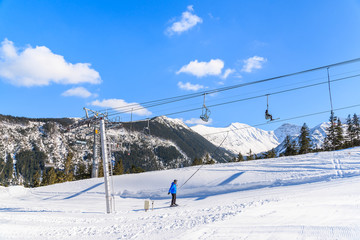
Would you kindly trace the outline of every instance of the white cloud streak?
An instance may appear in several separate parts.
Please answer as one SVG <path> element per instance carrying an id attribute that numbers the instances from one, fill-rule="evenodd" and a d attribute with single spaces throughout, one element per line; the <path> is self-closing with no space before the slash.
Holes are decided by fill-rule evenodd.
<path id="1" fill-rule="evenodd" d="M 194 10 L 192 5 L 190 5 L 187 7 L 187 11 L 183 12 L 180 20 L 176 22 L 174 22 L 171 26 L 167 28 L 166 33 L 167 35 L 171 36 L 175 34 L 180 34 L 186 31 L 187 31 L 195 26 L 199 23 L 202 23 L 203 21 L 201 18 L 194 14 L 193 15 Z"/>
<path id="2" fill-rule="evenodd" d="M 199 118 L 192 118 L 190 119 L 185 121 L 186 124 L 193 125 L 208 125 L 212 124 L 213 120 L 210 118 L 208 122 L 205 122 L 203 121 Z"/>
<path id="3" fill-rule="evenodd" d="M 148 116 L 152 114 L 152 113 L 145 108 L 140 105 L 141 104 L 135 103 L 128 103 L 126 102 L 122 99 L 105 99 L 101 101 L 97 100 L 91 102 L 91 105 L 106 108 L 111 108 L 119 112 L 124 112 L 130 114 L 132 109 L 134 109 L 133 114 L 140 116 Z"/>
<path id="4" fill-rule="evenodd" d="M 77 88 L 72 88 L 62 93 L 62 96 L 68 97 L 72 96 L 76 97 L 87 98 L 92 96 L 96 96 L 96 94 L 93 94 L 86 89 L 82 87 L 75 87 Z"/>
<path id="5" fill-rule="evenodd" d="M 240 71 L 250 73 L 255 69 L 261 69 L 263 64 L 263 63 L 267 62 L 267 59 L 262 57 L 256 56 L 249 58 L 245 60 L 244 59 L 244 64 L 242 70 Z"/>
<path id="6" fill-rule="evenodd" d="M 221 77 L 222 79 L 226 79 L 229 75 L 235 72 L 235 69 L 231 69 L 230 68 L 226 69 L 224 73 Z"/>
<path id="7" fill-rule="evenodd" d="M 28 87 L 35 86 L 45 86 L 51 83 L 64 84 L 80 84 L 84 83 L 97 84 L 101 83 L 101 79 L 99 73 L 93 69 L 91 69 L 89 63 L 78 63 L 74 64 L 66 62 L 63 56 L 52 53 L 50 49 L 44 46 L 37 46 L 33 48 L 30 46 L 26 47 L 23 51 L 18 51 L 15 47 L 13 42 L 6 39 L 1 43 L 0 50 L 0 77 L 11 84 L 18 86 L 24 86 Z"/>
<path id="8" fill-rule="evenodd" d="M 202 89 L 206 88 L 202 85 L 198 84 L 192 84 L 189 82 L 184 83 L 180 81 L 179 83 L 178 81 L 178 87 L 181 89 L 191 91 L 197 91 L 201 89 Z"/>
<path id="9" fill-rule="evenodd" d="M 191 61 L 189 64 L 183 66 L 180 70 L 176 72 L 176 74 L 185 73 L 197 76 L 198 77 L 204 77 L 209 75 L 213 75 L 217 76 L 220 75 L 224 66 L 224 62 L 220 59 L 212 59 L 208 62 L 198 62 L 198 60 Z"/>

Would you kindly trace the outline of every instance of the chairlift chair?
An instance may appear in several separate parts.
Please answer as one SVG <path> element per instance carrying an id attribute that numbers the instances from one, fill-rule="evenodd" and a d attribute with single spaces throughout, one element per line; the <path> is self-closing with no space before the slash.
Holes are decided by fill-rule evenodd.
<path id="1" fill-rule="evenodd" d="M 200 115 L 200 119 L 204 121 L 204 122 L 208 122 L 211 112 L 206 106 L 205 104 L 205 100 L 206 92 L 204 95 L 204 100 L 202 110 L 202 114 Z"/>
<path id="2" fill-rule="evenodd" d="M 268 96 L 269 96 L 267 93 L 266 97 L 267 95 L 267 108 L 265 112 L 265 119 L 271 121 L 277 120 L 275 118 L 274 120 L 272 114 L 269 113 L 269 109 Z"/>

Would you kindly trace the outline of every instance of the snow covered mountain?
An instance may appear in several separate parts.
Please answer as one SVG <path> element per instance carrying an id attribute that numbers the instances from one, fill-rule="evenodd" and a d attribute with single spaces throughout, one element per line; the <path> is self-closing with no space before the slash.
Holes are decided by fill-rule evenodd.
<path id="1" fill-rule="evenodd" d="M 274 131 L 275 134 L 279 143 L 281 143 L 285 140 L 286 136 L 298 136 L 300 133 L 301 126 L 296 125 L 292 124 L 285 123 L 275 130 Z"/>
<path id="2" fill-rule="evenodd" d="M 246 124 L 238 123 L 232 123 L 231 125 L 225 128 L 220 128 L 210 127 L 202 125 L 197 125 L 190 128 L 198 133 L 218 147 L 221 143 L 221 147 L 226 149 L 230 151 L 236 155 L 240 153 L 247 156 L 250 149 L 255 154 L 266 151 L 271 150 L 279 145 L 278 137 L 276 135 L 274 131 L 266 131 L 258 128 L 252 127 Z"/>
<path id="3" fill-rule="evenodd" d="M 220 128 L 198 125 L 191 127 L 191 129 L 195 131 L 217 146 L 222 145 L 220 146 L 236 155 L 239 152 L 244 155 L 248 155 L 249 150 L 256 154 L 268 151 L 276 147 L 276 152 L 281 153 L 284 149 L 284 141 L 286 136 L 290 136 L 292 140 L 298 141 L 298 137 L 300 133 L 301 126 L 285 123 L 273 131 L 267 131 L 244 124 L 240 123 L 234 123 L 225 128 Z M 324 122 L 310 129 L 309 134 L 314 148 L 321 148 L 326 136 L 326 128 L 330 126 L 328 122 Z M 345 131 L 346 125 L 343 125 Z"/>

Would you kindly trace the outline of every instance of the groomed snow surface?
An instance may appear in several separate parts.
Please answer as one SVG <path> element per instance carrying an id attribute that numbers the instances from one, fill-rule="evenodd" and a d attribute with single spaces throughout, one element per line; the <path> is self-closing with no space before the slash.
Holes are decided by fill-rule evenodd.
<path id="1" fill-rule="evenodd" d="M 179 187 L 197 170 L 199 166 L 179 169 L 118 176 L 113 178 L 116 213 L 106 215 L 103 178 L 71 182 L 33 189 L 18 187 L 0 188 L 0 239 L 168 239 L 274 239 L 278 240 L 301 239 L 360 239 L 360 147 L 346 150 L 236 163 L 205 165 L 188 183 L 178 190 L 178 207 L 170 208 L 170 197 L 166 194 L 173 179 L 178 179 Z M 147 212 L 143 211 L 144 199 L 154 199 L 154 209 Z"/>

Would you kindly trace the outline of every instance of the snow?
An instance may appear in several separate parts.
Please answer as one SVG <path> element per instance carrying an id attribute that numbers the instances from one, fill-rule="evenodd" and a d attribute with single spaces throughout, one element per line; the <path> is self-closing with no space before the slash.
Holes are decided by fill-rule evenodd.
<path id="1" fill-rule="evenodd" d="M 314 153 L 289 157 L 224 164 L 205 165 L 182 187 L 182 185 L 200 166 L 117 176 L 113 177 L 116 213 L 106 215 L 103 178 L 70 182 L 32 189 L 27 189 L 18 186 L 0 187 L 0 239 L 257 239 L 360 239 L 360 196 L 358 192 L 360 185 L 360 147 L 332 152 Z M 169 208 L 170 198 L 167 194 L 171 181 L 178 178 L 178 208 Z M 143 210 L 144 200 L 149 199 L 154 200 L 154 209 L 147 212 Z"/>

